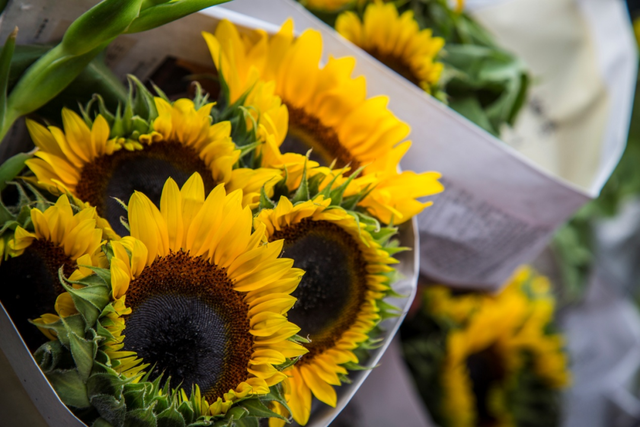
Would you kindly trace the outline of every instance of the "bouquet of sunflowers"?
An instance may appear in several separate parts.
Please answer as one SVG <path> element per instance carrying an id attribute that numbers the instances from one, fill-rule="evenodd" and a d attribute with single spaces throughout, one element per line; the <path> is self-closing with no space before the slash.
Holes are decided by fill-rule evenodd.
<path id="1" fill-rule="evenodd" d="M 439 285 L 432 285 L 423 289 L 419 312 L 402 326 L 403 348 L 408 365 L 415 379 L 419 391 L 434 420 L 441 426 L 560 426 L 560 391 L 568 385 L 570 379 L 564 347 L 564 339 L 556 330 L 553 322 L 554 302 L 549 281 L 528 267 L 522 267 L 498 295 L 491 295 L 454 291 Z"/>
<path id="2" fill-rule="evenodd" d="M 241 32 L 226 20 L 197 42 L 209 45 L 220 93 L 208 93 L 194 83 L 192 98 L 171 99 L 157 86 L 130 76 L 128 92 L 101 66 L 103 88 L 78 106 L 80 98 L 51 114 L 65 87 L 77 88 L 100 52 L 118 35 L 151 29 L 218 1 L 102 1 L 75 21 L 53 49 L 31 50 L 31 62 L 26 67 L 14 31 L 0 53 L 0 116 L 4 138 L 19 117 L 29 114 L 25 124 L 36 149 L 8 158 L 0 167 L 0 302 L 53 389 L 78 419 L 90 426 L 256 426 L 266 418 L 272 426 L 309 423 L 314 398 L 332 407 L 337 405 L 336 387 L 349 381 L 349 372 L 361 370 L 370 350 L 380 346 L 380 321 L 402 314 L 384 299 L 397 295 L 392 287 L 397 278 L 398 230 L 430 204 L 417 199 L 443 191 L 438 172 L 400 172 L 397 165 L 410 147 L 408 126 L 387 109 L 385 97 L 367 97 L 365 79 L 352 77 L 353 58 L 337 58 L 321 66 L 322 38 L 313 30 L 294 37 L 293 21 L 285 23 L 275 35 L 261 31 Z"/>
<path id="3" fill-rule="evenodd" d="M 302 5 L 328 24 L 335 27 L 336 31 L 350 41 L 408 80 L 447 104 L 453 109 L 495 136 L 499 136 L 505 125 L 512 126 L 520 109 L 524 103 L 530 78 L 524 63 L 517 57 L 499 46 L 489 32 L 464 11 L 464 0 L 456 0 L 453 5 L 448 0 L 407 0 L 393 1 L 371 0 L 299 0 Z"/>

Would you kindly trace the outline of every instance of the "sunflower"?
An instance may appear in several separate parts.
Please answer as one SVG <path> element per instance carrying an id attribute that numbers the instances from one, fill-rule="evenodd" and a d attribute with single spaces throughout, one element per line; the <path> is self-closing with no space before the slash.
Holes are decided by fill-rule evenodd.
<path id="1" fill-rule="evenodd" d="M 284 256 L 294 259 L 294 266 L 304 269 L 305 273 L 298 289 L 292 294 L 299 299 L 295 306 L 289 313 L 289 319 L 301 327 L 301 335 L 309 337 L 311 342 L 305 346 L 309 352 L 286 373 L 290 376 L 285 383 L 285 395 L 293 417 L 299 424 L 305 424 L 310 416 L 312 394 L 321 401 L 335 407 L 337 397 L 333 386 L 341 385 L 340 376 L 348 374 L 343 364 L 348 362 L 359 363 L 353 351 L 370 338 L 368 334 L 379 321 L 378 301 L 384 297 L 389 289 L 389 277 L 386 273 L 392 271 L 391 264 L 396 262 L 354 217 L 342 209 L 330 207 L 331 200 L 318 195 L 314 200 L 293 204 L 283 196 L 274 209 L 264 209 L 255 218 L 256 227 L 266 226 L 266 231 L 269 241 L 284 239 Z"/>
<path id="2" fill-rule="evenodd" d="M 408 10 L 399 16 L 396 6 L 392 3 L 375 2 L 367 6 L 362 22 L 356 13 L 349 11 L 342 13 L 336 20 L 335 28 L 340 34 L 407 79 L 427 92 L 432 93 L 437 86 L 443 70 L 443 64 L 434 60 L 444 45 L 444 39 L 439 37 L 433 37 L 431 29 L 420 29 L 412 11 Z"/>
<path id="3" fill-rule="evenodd" d="M 496 297 L 471 294 L 454 297 L 449 290 L 437 287 L 427 291 L 428 306 L 427 311 L 442 319 L 448 319 L 458 326 L 451 330 L 446 339 L 446 356 L 440 371 L 442 394 L 439 408 L 431 408 L 444 426 L 472 426 L 483 425 L 512 426 L 519 425 L 518 414 L 534 410 L 531 406 L 535 399 L 547 406 L 546 396 L 554 396 L 553 391 L 565 387 L 569 381 L 562 339 L 559 335 L 548 332 L 553 316 L 554 303 L 549 293 L 549 284 L 546 278 L 536 275 L 527 267 L 519 271 L 506 289 Z M 536 407 L 541 426 L 555 424 Z"/>
<path id="4" fill-rule="evenodd" d="M 33 351 L 47 340 L 29 321 L 44 313 L 53 312 L 57 296 L 65 291 L 59 280 L 59 271 L 62 267 L 64 275 L 74 282 L 92 272 L 81 266 L 88 265 L 105 266 L 106 259 L 100 250 L 103 232 L 97 225 L 95 208 L 84 208 L 75 213 L 68 197 L 63 194 L 54 205 L 42 210 L 33 207 L 30 212 L 32 232 L 18 225 L 13 235 L 4 249 L 7 259 L 0 262 L 0 274 L 3 284 L 0 288 L 0 299 L 11 316 L 27 345 Z M 46 336 L 52 337 L 47 331 L 43 330 Z"/>
<path id="5" fill-rule="evenodd" d="M 170 177 L 182 184 L 194 171 L 201 174 L 207 193 L 222 182 L 230 192 L 241 187 L 244 191 L 244 204 L 257 204 L 260 189 L 281 173 L 275 170 L 234 168 L 241 154 L 231 139 L 231 124 L 227 121 L 212 124 L 210 114 L 213 104 L 197 105 L 189 99 L 179 99 L 172 104 L 161 98 L 156 98 L 153 102 L 157 115 L 146 126 L 143 120 L 136 116 L 133 121 L 143 132 L 137 130 L 131 135 L 124 135 L 121 123 L 111 125 L 103 115 L 98 115 L 92 122 L 84 120 L 71 110 L 64 109 L 62 113 L 64 131 L 54 126 L 46 128 L 31 120 L 27 121 L 28 129 L 39 151 L 26 165 L 35 173 L 37 184 L 55 193 L 69 193 L 95 207 L 100 215 L 106 218 L 115 231 L 121 235 L 128 233 L 120 221 L 120 217 L 124 212 L 118 200 L 127 200 L 134 191 L 142 191 L 157 203 L 165 180 Z"/>
<path id="6" fill-rule="evenodd" d="M 287 378 L 276 367 L 307 352 L 304 348 L 290 339 L 301 329 L 287 320 L 286 314 L 296 300 L 291 294 L 296 288 L 304 271 L 292 267 L 293 260 L 278 257 L 282 251 L 283 240 L 266 243 L 265 227 L 258 225 L 252 234 L 252 213 L 248 206 L 242 207 L 243 193 L 239 190 L 226 194 L 224 186 L 219 184 L 205 199 L 205 183 L 197 172 L 180 189 L 174 180 L 168 179 L 162 191 L 159 210 L 143 193 L 135 192 L 129 201 L 128 212 L 131 235 L 110 243 L 112 254 L 110 267 L 112 308 L 102 322 L 112 338 L 101 344 L 101 348 L 115 362 L 116 370 L 127 377 L 138 378 L 141 371 L 149 374 L 151 380 L 163 374 L 173 388 L 180 386 L 186 391 L 196 386 L 208 403 L 208 415 L 224 414 L 235 401 L 250 395 L 269 394 L 269 388 Z M 62 317 L 74 314 L 69 309 Z"/>
<path id="7" fill-rule="evenodd" d="M 230 101 L 237 100 L 259 80 L 275 83 L 275 93 L 288 108 L 288 130 L 282 142 L 275 141 L 279 152 L 305 154 L 312 148 L 311 159 L 322 166 L 334 165 L 340 168 L 349 166 L 351 173 L 363 166 L 362 177 L 373 174 L 379 183 L 359 204 L 386 223 L 402 223 L 423 209 L 429 203 L 420 203 L 417 198 L 441 192 L 443 188 L 438 179 L 440 175 L 434 172 L 419 174 L 411 172 L 397 173 L 399 162 L 412 143 L 402 140 L 409 134 L 409 126 L 397 119 L 387 107 L 388 99 L 383 96 L 367 98 L 365 77 L 351 78 L 355 60 L 350 57 L 336 59 L 331 57 L 323 69 L 319 66 L 322 50 L 322 40 L 318 31 L 308 30 L 294 40 L 292 21 L 287 21 L 276 35 L 270 37 L 261 31 L 241 37 L 233 24 L 221 20 L 214 35 L 203 33 L 218 71 L 228 84 Z M 281 164 L 269 164 L 269 158 L 278 160 L 278 156 L 264 157 L 262 167 L 277 167 Z"/>
<path id="8" fill-rule="evenodd" d="M 298 0 L 304 7 L 311 10 L 315 12 L 332 13 L 338 12 L 347 8 L 354 6 L 354 5 L 363 3 L 363 0 Z"/>

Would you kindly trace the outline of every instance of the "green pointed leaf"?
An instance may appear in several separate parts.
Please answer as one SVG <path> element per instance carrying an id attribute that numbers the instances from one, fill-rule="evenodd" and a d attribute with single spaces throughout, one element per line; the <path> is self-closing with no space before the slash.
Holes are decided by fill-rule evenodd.
<path id="1" fill-rule="evenodd" d="M 92 423 L 91 427 L 114 427 L 113 425 L 104 419 L 102 418 L 98 418 Z"/>
<path id="2" fill-rule="evenodd" d="M 179 412 L 180 412 L 184 419 L 187 424 L 191 424 L 195 419 L 195 413 L 189 401 L 184 401 L 177 408 Z"/>
<path id="3" fill-rule="evenodd" d="M 233 419 L 234 420 L 239 420 L 243 418 L 248 415 L 249 415 L 249 411 L 246 409 L 242 407 L 238 406 L 234 406 L 227 411 L 227 416 Z"/>
<path id="4" fill-rule="evenodd" d="M 16 27 L 7 39 L 0 53 L 0 128 L 4 127 L 7 107 L 8 86 L 10 69 L 15 47 L 16 40 L 18 32 L 18 28 Z M 4 184 L 3 180 L 0 184 Z"/>
<path id="5" fill-rule="evenodd" d="M 55 369 L 61 359 L 64 348 L 59 341 L 50 341 L 39 347 L 34 354 L 34 358 L 43 372 L 47 373 Z"/>
<path id="6" fill-rule="evenodd" d="M 144 409 L 146 406 L 144 400 L 144 395 L 146 391 L 144 384 L 138 383 L 132 383 L 124 386 L 123 394 L 126 404 L 126 405 L 129 410 L 138 409 Z"/>
<path id="7" fill-rule="evenodd" d="M 234 421 L 234 425 L 238 427 L 260 427 L 260 423 L 258 419 L 254 417 L 250 416 L 248 416 L 238 421 Z"/>
<path id="8" fill-rule="evenodd" d="M 311 152 L 307 152 L 307 157 L 304 164 L 303 173 L 300 184 L 294 195 L 291 199 L 291 203 L 295 205 L 296 203 L 310 200 L 310 195 L 308 182 L 307 175 L 307 167 L 308 157 Z"/>
<path id="9" fill-rule="evenodd" d="M 85 385 L 76 369 L 71 370 L 57 370 L 47 373 L 47 378 L 60 398 L 66 405 L 78 408 L 85 408 L 91 405 L 90 404 Z"/>
<path id="10" fill-rule="evenodd" d="M 258 399 L 251 399 L 242 402 L 238 405 L 248 410 L 248 417 L 259 417 L 268 418 L 273 417 L 281 419 L 286 419 L 282 416 L 272 411 L 266 406 Z"/>
<path id="11" fill-rule="evenodd" d="M 91 405 L 95 408 L 102 418 L 115 427 L 124 427 L 125 419 L 127 413 L 127 409 L 123 400 L 119 401 L 112 395 L 103 394 L 99 394 L 91 397 Z"/>
<path id="12" fill-rule="evenodd" d="M 87 340 L 78 336 L 75 332 L 70 332 L 69 335 L 70 347 L 71 353 L 76 364 L 78 372 L 84 382 L 88 379 L 92 369 L 93 363 L 97 350 L 97 343 L 93 340 Z"/>
<path id="13" fill-rule="evenodd" d="M 264 185 L 261 189 L 260 198 L 260 210 L 265 209 L 273 209 L 276 207 L 276 203 L 267 196 Z"/>
<path id="14" fill-rule="evenodd" d="M 173 405 L 158 414 L 157 419 L 157 427 L 185 427 L 186 425 L 185 421 L 183 417 L 177 410 Z"/>
<path id="15" fill-rule="evenodd" d="M 153 406 L 145 409 L 138 409 L 131 411 L 127 412 L 124 424 L 124 427 L 157 427 L 157 423 L 155 415 L 153 412 Z"/>
<path id="16" fill-rule="evenodd" d="M 15 155 L 4 162 L 0 167 L 0 193 L 7 187 L 7 181 L 11 181 L 15 179 L 18 174 L 24 169 L 26 161 L 33 157 L 33 152 L 28 153 L 20 153 Z"/>
<path id="17" fill-rule="evenodd" d="M 115 398 L 120 399 L 125 386 L 123 381 L 116 375 L 104 372 L 106 373 L 95 373 L 88 378 L 87 383 L 87 392 L 90 397 L 101 394 L 114 396 Z"/>

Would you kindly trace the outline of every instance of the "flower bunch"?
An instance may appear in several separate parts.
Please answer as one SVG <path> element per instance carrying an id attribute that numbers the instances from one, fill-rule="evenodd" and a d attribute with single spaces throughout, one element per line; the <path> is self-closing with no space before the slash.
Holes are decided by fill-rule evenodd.
<path id="1" fill-rule="evenodd" d="M 415 317 L 403 325 L 402 335 L 405 357 L 416 379 L 420 393 L 435 420 L 442 426 L 471 426 L 490 425 L 513 426 L 523 425 L 546 426 L 560 425 L 560 391 L 570 383 L 563 337 L 555 331 L 553 323 L 554 304 L 549 281 L 528 267 L 522 267 L 514 276 L 503 291 L 496 296 L 473 293 L 458 293 L 442 286 L 429 286 L 423 292 L 421 309 Z"/>
<path id="2" fill-rule="evenodd" d="M 25 121 L 36 150 L 10 159 L 0 167 L 3 194 L 0 230 L 0 299 L 61 400 L 85 423 L 96 426 L 163 425 L 198 426 L 254 425 L 268 417 L 271 425 L 283 425 L 291 418 L 303 425 L 310 419 L 312 396 L 333 407 L 337 402 L 336 387 L 347 381 L 350 370 L 358 369 L 375 343 L 380 321 L 398 312 L 383 299 L 395 294 L 391 286 L 397 277 L 394 255 L 402 250 L 394 236 L 430 203 L 419 199 L 442 191 L 438 173 L 399 171 L 399 162 L 409 148 L 408 127 L 387 108 L 387 97 L 367 97 L 364 77 L 352 78 L 353 58 L 333 58 L 321 67 L 322 39 L 312 30 L 294 38 L 292 21 L 271 37 L 261 31 L 241 35 L 231 23 L 222 20 L 213 34 L 206 33 L 200 43 L 209 45 L 221 90 L 219 94 L 208 94 L 197 84 L 193 98 L 171 99 L 157 86 L 153 93 L 133 75 L 128 95 L 114 110 L 99 93 L 77 110 L 62 108 L 59 123 L 46 123 L 33 116 Z M 74 39 L 89 30 L 78 27 Z"/>
<path id="3" fill-rule="evenodd" d="M 464 0 L 414 0 L 399 2 L 372 0 L 331 1 L 327 0 L 298 0 L 319 18 L 335 28 L 338 33 L 408 80 L 442 101 L 473 122 L 496 136 L 500 135 L 504 125 L 512 125 L 524 101 L 529 81 L 528 72 L 521 60 L 498 46 L 488 31 L 464 11 Z"/>

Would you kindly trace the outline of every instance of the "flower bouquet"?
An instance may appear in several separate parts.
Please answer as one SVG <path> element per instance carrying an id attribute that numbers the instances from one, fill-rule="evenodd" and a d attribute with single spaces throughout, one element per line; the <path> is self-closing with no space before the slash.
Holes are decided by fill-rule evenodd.
<path id="1" fill-rule="evenodd" d="M 419 308 L 416 315 L 404 323 L 401 331 L 405 359 L 412 372 L 419 391 L 434 420 L 442 427 L 495 425 L 506 426 L 561 426 L 561 390 L 569 385 L 570 377 L 563 339 L 554 326 L 554 299 L 549 281 L 528 267 L 522 267 L 498 295 L 456 292 L 440 285 L 426 287 L 418 301 Z"/>
<path id="2" fill-rule="evenodd" d="M 503 285 L 517 267 L 538 255 L 560 225 L 587 201 L 596 197 L 622 152 L 630 111 L 630 95 L 635 80 L 636 66 L 632 34 L 622 1 L 606 6 L 589 2 L 562 0 L 542 7 L 533 0 L 519 0 L 511 2 L 468 0 L 461 10 L 458 3 L 432 0 L 385 2 L 273 0 L 259 3 L 248 0 L 236 0 L 221 7 L 248 14 L 278 25 L 291 15 L 302 28 L 315 28 L 323 34 L 329 56 L 351 55 L 357 58 L 356 72 L 366 76 L 372 94 L 390 94 L 390 109 L 411 126 L 415 142 L 413 154 L 404 158 L 401 165 L 408 170 L 423 171 L 435 168 L 442 173 L 447 191 L 435 196 L 433 208 L 425 210 L 418 219 L 421 238 L 420 274 L 438 282 L 467 288 L 495 290 Z M 532 37 L 544 23 L 548 29 L 544 37 Z M 615 37 L 606 37 L 606 28 L 620 28 Z M 448 94 L 449 107 L 439 101 L 442 91 Z M 452 110 L 450 106 L 474 119 L 474 123 Z M 513 120 L 519 107 L 520 112 L 512 127 L 503 125 Z M 522 73 L 524 62 L 532 83 Z M 330 8 L 332 17 L 317 10 Z M 484 130 L 500 134 L 500 141 Z M 522 100 L 524 87 L 528 85 L 528 95 Z M 433 83 L 439 73 L 440 84 Z M 321 21 L 303 6 L 317 14 Z"/>
<path id="3" fill-rule="evenodd" d="M 292 420 L 301 425 L 327 425 L 351 397 L 390 342 L 415 291 L 417 265 L 413 218 L 431 203 L 417 200 L 442 191 L 438 172 L 399 172 L 398 163 L 410 147 L 409 128 L 387 108 L 386 98 L 367 96 L 365 79 L 351 76 L 356 61 L 346 56 L 321 65 L 322 37 L 313 30 L 294 37 L 293 21 L 270 33 L 203 15 L 182 16 L 205 6 L 201 1 L 139 2 L 125 9 L 119 1 L 104 0 L 73 22 L 58 45 L 40 53 L 21 73 L 12 60 L 17 33 L 12 32 L 0 55 L 1 111 L 4 137 L 18 117 L 29 114 L 25 124 L 35 149 L 6 159 L 0 167 L 2 202 L 0 206 L 1 347 L 44 421 L 50 425 L 131 426 L 258 426 L 262 421 L 278 427 Z M 79 77 L 117 35 L 127 33 L 116 46 L 129 45 L 132 54 L 163 33 L 200 47 L 192 52 L 199 64 L 209 64 L 185 95 L 171 96 L 140 73 L 128 77 L 128 90 L 103 66 L 108 85 L 87 87 L 94 93 L 87 98 Z M 115 59 L 107 49 L 107 60 L 116 71 L 126 68 L 126 53 Z M 199 21 L 210 26 L 176 36 L 173 25 L 196 26 Z M 60 97 L 65 87 L 83 92 L 72 101 Z M 145 34 L 133 35 L 181 17 L 178 21 Z M 56 111 L 49 101 L 61 101 L 67 106 Z M 43 88 L 36 96 L 28 88 Z"/>

